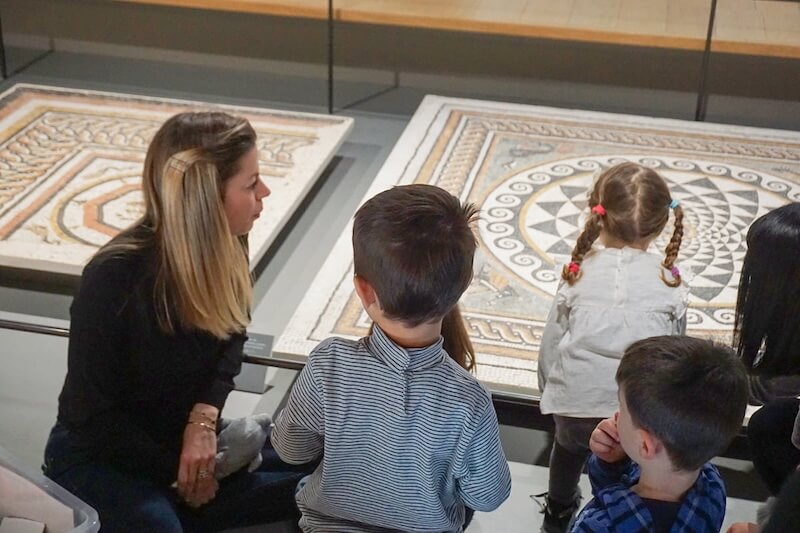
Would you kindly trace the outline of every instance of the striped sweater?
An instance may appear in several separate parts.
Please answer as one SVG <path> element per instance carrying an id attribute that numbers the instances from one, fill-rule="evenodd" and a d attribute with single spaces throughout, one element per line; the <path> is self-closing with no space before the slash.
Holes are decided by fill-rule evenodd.
<path id="1" fill-rule="evenodd" d="M 498 425 L 490 395 L 471 374 L 459 367 L 442 348 L 442 339 L 426 348 L 406 349 L 395 344 L 376 326 L 372 335 L 357 341 L 334 338 L 324 341 L 312 352 L 292 391 L 285 409 L 277 416 L 271 440 L 283 461 L 299 464 L 322 457 L 322 461 L 297 492 L 297 502 L 302 515 L 300 525 L 304 532 L 461 532 L 467 506 L 478 511 L 493 511 L 509 496 L 511 484 L 509 468 L 500 443 Z"/>

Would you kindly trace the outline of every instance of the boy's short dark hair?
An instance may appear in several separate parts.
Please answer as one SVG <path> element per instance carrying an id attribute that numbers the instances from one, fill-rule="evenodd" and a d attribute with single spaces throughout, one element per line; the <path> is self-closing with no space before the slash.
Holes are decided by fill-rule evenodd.
<path id="1" fill-rule="evenodd" d="M 625 352 L 616 375 L 617 382 L 624 397 L 634 424 L 654 434 L 663 444 L 675 467 L 681 470 L 696 470 L 713 457 L 723 451 L 741 428 L 748 398 L 748 378 L 743 365 L 730 348 L 708 341 L 685 336 L 658 336 L 635 342 Z"/>
<path id="2" fill-rule="evenodd" d="M 369 282 L 374 289 L 384 312 L 388 318 L 405 321 L 411 327 L 444 317 L 456 304 L 471 282 L 473 273 L 473 259 L 477 244 L 471 225 L 476 218 L 477 210 L 472 204 L 462 205 L 458 199 L 441 188 L 424 184 L 394 187 L 371 198 L 356 212 L 353 229 L 354 267 L 355 274 Z"/>

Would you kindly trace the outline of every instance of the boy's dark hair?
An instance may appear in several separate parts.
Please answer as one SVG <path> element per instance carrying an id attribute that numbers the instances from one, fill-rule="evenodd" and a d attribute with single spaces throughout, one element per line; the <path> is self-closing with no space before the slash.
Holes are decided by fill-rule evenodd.
<path id="1" fill-rule="evenodd" d="M 375 291 L 385 314 L 389 318 L 402 321 L 412 327 L 444 317 L 455 305 L 472 280 L 474 255 L 477 244 L 471 225 L 477 217 L 477 210 L 473 204 L 462 205 L 458 199 L 441 188 L 424 184 L 394 187 L 371 198 L 356 212 L 353 229 L 354 267 L 355 274 L 369 282 Z"/>
<path id="2" fill-rule="evenodd" d="M 741 428 L 748 398 L 748 380 L 745 368 L 730 348 L 708 341 L 685 336 L 657 336 L 633 343 L 625 352 L 615 376 L 635 425 L 652 433 L 663 443 L 670 458 L 677 469 L 691 471 L 702 467 L 704 463 L 723 451 Z"/>

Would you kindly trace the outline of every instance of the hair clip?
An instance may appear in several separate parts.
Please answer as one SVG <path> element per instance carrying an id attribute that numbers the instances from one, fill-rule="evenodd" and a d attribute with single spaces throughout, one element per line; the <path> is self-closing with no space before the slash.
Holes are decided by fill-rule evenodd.
<path id="1" fill-rule="evenodd" d="M 670 269 L 670 271 L 674 279 L 675 278 L 676 279 L 680 277 L 680 271 L 678 267 L 673 265 Z"/>
<path id="2" fill-rule="evenodd" d="M 678 200 L 674 199 L 673 199 L 670 201 L 669 208 L 674 210 L 675 209 L 680 205 L 680 202 Z"/>
<path id="3" fill-rule="evenodd" d="M 598 204 L 593 207 L 592 207 L 591 211 L 596 214 L 602 217 L 606 215 L 606 211 L 604 207 L 600 204 L 598 202 Z"/>
<path id="4" fill-rule="evenodd" d="M 178 156 L 172 156 L 167 162 L 166 167 L 174 170 L 181 174 L 185 173 L 189 167 L 189 163 L 184 159 Z"/>
<path id="5" fill-rule="evenodd" d="M 571 273 L 576 274 L 578 273 L 580 269 L 580 265 L 579 264 L 575 262 L 571 262 L 568 266 L 568 271 Z"/>
<path id="6" fill-rule="evenodd" d="M 174 154 L 167 160 L 166 166 L 173 169 L 183 175 L 193 164 L 197 162 L 197 159 L 191 157 L 189 150 L 185 150 Z"/>

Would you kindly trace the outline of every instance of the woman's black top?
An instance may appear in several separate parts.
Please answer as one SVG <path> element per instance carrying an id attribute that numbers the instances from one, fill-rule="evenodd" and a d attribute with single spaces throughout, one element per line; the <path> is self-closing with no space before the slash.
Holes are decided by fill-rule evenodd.
<path id="1" fill-rule="evenodd" d="M 59 400 L 58 420 L 80 443 L 83 454 L 90 459 L 106 461 L 127 471 L 138 473 L 163 484 L 170 484 L 176 481 L 184 429 L 192 406 L 199 402 L 222 408 L 241 367 L 245 334 L 237 334 L 224 341 L 202 331 L 180 331 L 170 335 L 163 333 L 157 322 L 153 296 L 155 258 L 151 250 L 101 260 L 93 259 L 84 270 L 79 289 L 72 303 L 67 375 Z"/>

